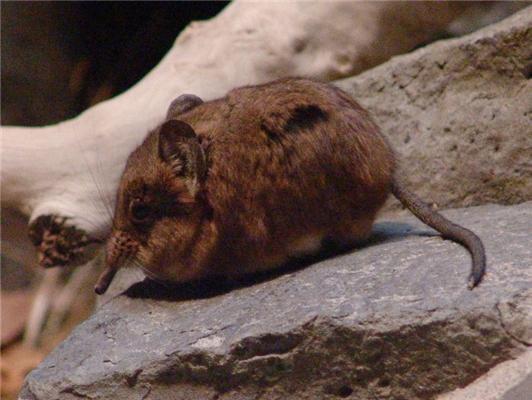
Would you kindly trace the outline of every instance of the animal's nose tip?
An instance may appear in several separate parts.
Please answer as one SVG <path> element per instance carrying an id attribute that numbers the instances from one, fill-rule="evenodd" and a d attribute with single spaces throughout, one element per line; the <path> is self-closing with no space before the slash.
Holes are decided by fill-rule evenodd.
<path id="1" fill-rule="evenodd" d="M 100 276 L 96 285 L 95 286 L 95 290 L 96 294 L 100 295 L 106 292 L 112 281 L 117 271 L 117 268 L 110 267 L 108 264 L 105 269 Z"/>

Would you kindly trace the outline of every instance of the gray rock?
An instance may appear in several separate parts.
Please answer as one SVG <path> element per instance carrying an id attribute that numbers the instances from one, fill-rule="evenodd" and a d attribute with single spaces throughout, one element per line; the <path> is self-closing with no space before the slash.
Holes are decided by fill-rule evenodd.
<path id="1" fill-rule="evenodd" d="M 346 90 L 368 108 L 404 162 L 403 166 L 412 188 L 425 199 L 430 200 L 443 208 L 460 207 L 490 203 L 512 204 L 532 200 L 532 79 L 532 7 L 529 7 L 497 24 L 485 28 L 463 38 L 441 41 L 406 55 L 396 57 L 384 64 L 353 78 L 340 81 L 339 86 Z"/>
<path id="2" fill-rule="evenodd" d="M 304 268 L 295 268 L 234 287 L 220 282 L 166 288 L 145 282 L 137 283 L 102 306 L 27 377 L 20 399 L 257 399 L 329 399 L 347 397 L 361 399 L 426 399 L 468 384 L 497 364 L 517 356 L 529 347 L 532 328 L 532 250 L 530 246 L 530 227 L 532 223 L 532 202 L 511 206 L 492 205 L 448 211 L 446 215 L 477 232 L 484 241 L 488 256 L 488 273 L 483 283 L 472 292 L 465 287 L 471 258 L 461 246 L 442 239 L 412 217 L 378 223 L 371 241 L 360 249 L 312 263 Z"/>

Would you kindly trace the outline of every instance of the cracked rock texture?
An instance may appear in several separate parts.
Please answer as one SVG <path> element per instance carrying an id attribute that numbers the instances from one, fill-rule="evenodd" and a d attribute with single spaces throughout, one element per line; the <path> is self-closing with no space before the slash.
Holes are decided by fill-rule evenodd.
<path id="1" fill-rule="evenodd" d="M 511 206 L 491 205 L 446 211 L 445 215 L 478 233 L 484 241 L 488 257 L 488 273 L 481 286 L 472 291 L 465 288 L 470 265 L 469 253 L 459 245 L 443 239 L 412 217 L 379 222 L 369 243 L 362 248 L 292 268 L 281 274 L 264 276 L 240 285 L 211 282 L 165 288 L 146 281 L 135 283 L 124 293 L 113 297 L 72 333 L 37 369 L 30 373 L 20 395 L 20 399 L 286 399 L 384 398 L 395 399 L 426 399 L 469 384 L 497 364 L 516 357 L 531 346 L 532 318 L 532 250 L 530 246 L 530 227 L 532 223 L 532 202 Z"/>
<path id="2" fill-rule="evenodd" d="M 425 199 L 433 201 L 443 208 L 460 207 L 490 203 L 513 204 L 532 199 L 532 79 L 532 5 L 511 17 L 462 38 L 438 42 L 406 55 L 396 57 L 384 64 L 355 77 L 340 81 L 337 85 L 346 90 L 372 113 L 402 160 L 405 173 L 412 188 Z"/>

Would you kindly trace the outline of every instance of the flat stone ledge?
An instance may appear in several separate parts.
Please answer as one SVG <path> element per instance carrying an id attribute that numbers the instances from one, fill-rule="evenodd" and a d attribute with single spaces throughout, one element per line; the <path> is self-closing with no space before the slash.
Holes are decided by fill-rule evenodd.
<path id="1" fill-rule="evenodd" d="M 148 283 L 137 283 L 99 308 L 91 318 L 82 324 L 27 378 L 19 399 L 164 399 L 266 399 L 353 398 L 426 399 L 467 385 L 501 362 L 517 357 L 531 346 L 532 326 L 532 250 L 530 246 L 530 227 L 532 223 L 532 202 L 511 206 L 490 205 L 444 212 L 450 218 L 477 232 L 485 242 L 488 258 L 488 272 L 483 283 L 472 292 L 465 287 L 471 258 L 461 246 L 442 239 L 412 217 L 377 223 L 371 241 L 362 248 L 238 287 L 209 283 L 164 289 Z"/>

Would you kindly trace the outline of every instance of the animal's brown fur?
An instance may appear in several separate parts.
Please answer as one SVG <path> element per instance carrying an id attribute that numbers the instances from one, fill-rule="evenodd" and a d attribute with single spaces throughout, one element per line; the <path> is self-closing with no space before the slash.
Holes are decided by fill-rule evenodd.
<path id="1" fill-rule="evenodd" d="M 134 255 L 151 275 L 157 278 L 179 282 L 197 279 L 216 274 L 237 275 L 278 267 L 294 256 L 316 251 L 322 240 L 327 239 L 342 244 L 348 244 L 367 238 L 375 217 L 391 190 L 396 163 L 391 149 L 366 111 L 344 92 L 329 84 L 312 80 L 291 78 L 262 85 L 239 88 L 231 91 L 224 98 L 181 108 L 173 103 L 167 119 L 177 119 L 191 125 L 197 136 L 195 153 L 205 154 L 207 177 L 193 177 L 176 174 L 175 157 L 171 160 L 164 160 L 158 149 L 169 140 L 164 131 L 171 128 L 164 125 L 149 134 L 145 141 L 129 157 L 119 188 L 112 236 L 109 248 L 109 265 L 113 269 L 120 247 L 114 245 L 117 236 L 124 236 L 134 243 Z M 133 224 L 131 216 L 131 202 L 135 197 L 151 207 L 152 217 L 146 224 Z M 175 147 L 177 153 L 191 143 L 189 137 Z M 195 179 L 198 192 L 191 191 L 190 182 Z M 185 109 L 177 116 L 172 110 Z"/>

